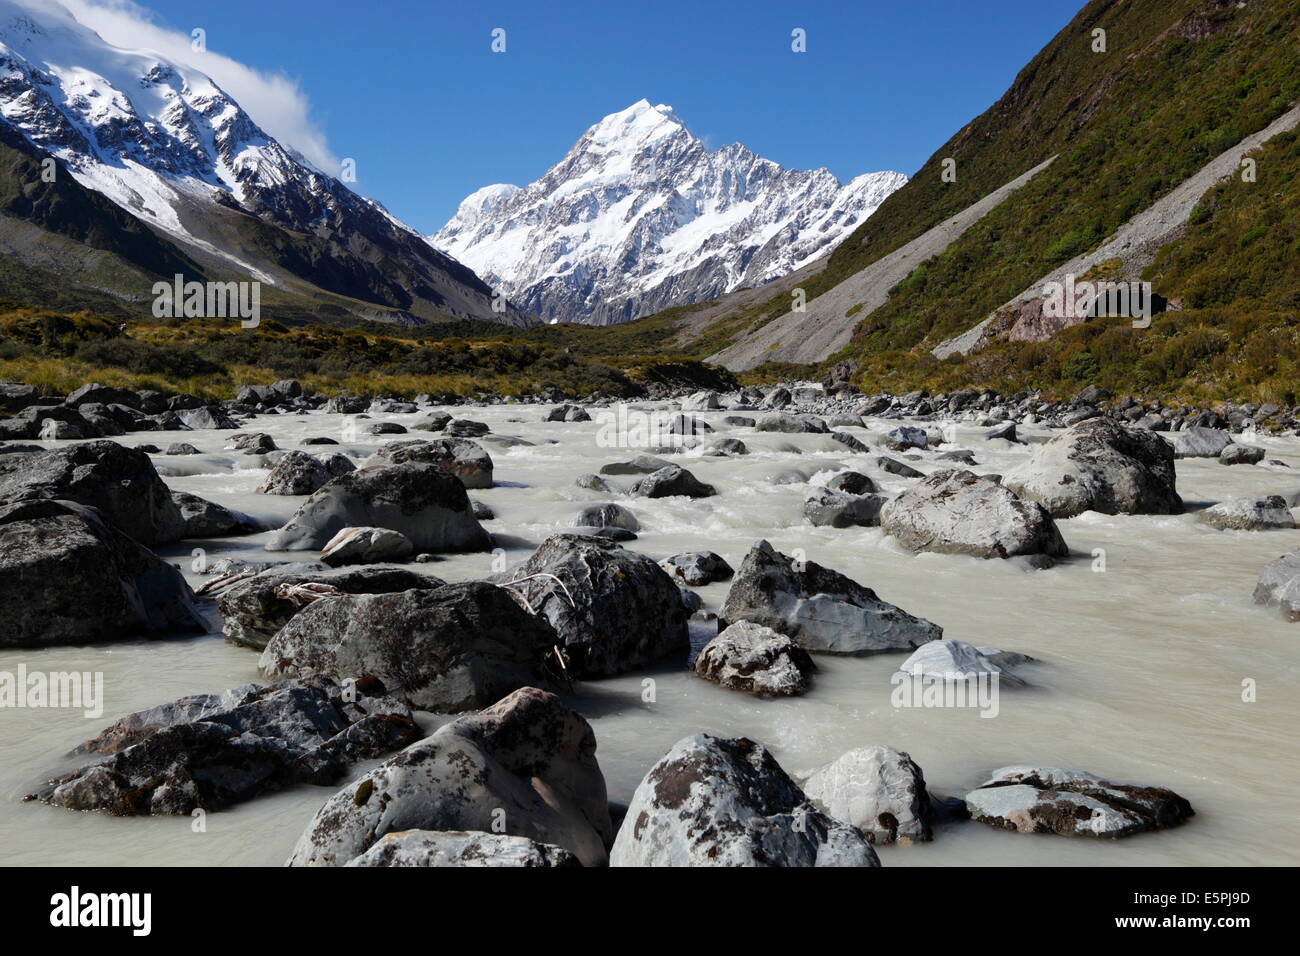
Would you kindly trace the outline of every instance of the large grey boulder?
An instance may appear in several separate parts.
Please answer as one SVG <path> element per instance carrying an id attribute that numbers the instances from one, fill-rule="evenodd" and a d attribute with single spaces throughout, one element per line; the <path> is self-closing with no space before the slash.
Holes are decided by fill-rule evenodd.
<path id="1" fill-rule="evenodd" d="M 1296 529 L 1296 523 L 1285 499 L 1280 496 L 1274 495 L 1261 498 L 1229 498 L 1197 513 L 1196 518 L 1201 522 L 1222 530 L 1259 530 Z"/>
<path id="2" fill-rule="evenodd" d="M 830 763 L 797 777 L 807 797 L 829 816 L 852 825 L 862 832 L 873 845 L 904 844 L 932 840 L 931 822 L 935 815 L 922 770 L 907 753 L 888 746 L 868 746 L 849 751 Z"/>
<path id="3" fill-rule="evenodd" d="M 290 858 L 289 865 L 343 865 L 363 854 L 389 833 L 415 829 L 439 831 L 458 830 L 498 832 L 561 847 L 589 866 L 605 864 L 612 833 L 605 783 L 597 762 L 595 736 L 588 722 L 552 694 L 530 687 L 518 691 L 478 714 L 461 717 L 404 750 L 331 797 L 302 834 Z"/>
<path id="4" fill-rule="evenodd" d="M 265 549 L 273 551 L 321 550 L 344 527 L 381 527 L 403 533 L 420 552 L 485 550 L 491 547 L 491 538 L 475 518 L 463 482 L 435 465 L 414 462 L 386 467 L 365 468 L 334 479 L 308 498 L 284 526 L 269 538 Z"/>
<path id="5" fill-rule="evenodd" d="M 724 739 L 701 733 L 681 740 L 653 766 L 635 791 L 610 855 L 610 866 L 809 867 L 816 866 L 879 867 L 879 860 L 866 837 L 853 827 L 827 815 L 813 805 L 764 746 L 746 738 Z"/>
<path id="6" fill-rule="evenodd" d="M 96 643 L 131 636 L 205 632 L 207 626 L 181 573 L 105 520 L 95 510 L 70 501 L 32 500 L 0 505 L 0 647 L 29 647 Z"/>
<path id="7" fill-rule="evenodd" d="M 480 444 L 468 439 L 447 438 L 440 439 L 394 442 L 380 449 L 367 461 L 366 465 L 391 465 L 409 462 L 418 462 L 433 465 L 460 479 L 467 489 L 483 489 L 493 487 L 494 464 L 489 454 Z"/>
<path id="8" fill-rule="evenodd" d="M 81 747 L 82 751 L 107 756 L 51 781 L 34 796 L 48 803 L 74 810 L 101 810 L 117 815 L 189 814 L 196 809 L 217 810 L 299 783 L 328 784 L 336 782 L 352 761 L 376 758 L 411 742 L 419 732 L 409 710 L 373 683 L 360 683 L 346 690 L 324 682 L 287 681 L 266 687 L 251 684 L 220 694 L 184 698 L 127 716 Z"/>
<path id="9" fill-rule="evenodd" d="M 578 677 L 610 676 L 647 664 L 668 654 L 686 651 L 689 643 L 685 609 L 676 583 L 652 558 L 596 537 L 559 533 L 547 539 L 513 574 L 512 588 L 533 612 L 549 621 L 560 638 L 570 675 Z"/>
<path id="10" fill-rule="evenodd" d="M 636 482 L 629 491 L 632 495 L 649 498 L 658 498 L 680 496 L 695 498 L 711 497 L 717 493 L 715 487 L 698 479 L 691 472 L 675 464 L 671 464 L 650 474 Z"/>
<path id="11" fill-rule="evenodd" d="M 786 635 L 810 652 L 857 655 L 888 651 L 912 650 L 923 644 L 943 637 L 941 627 L 881 600 L 874 591 L 837 572 L 810 561 L 799 562 L 776 551 L 767 541 L 759 541 L 748 553 L 719 612 L 720 627 L 742 620 L 764 625 Z"/>
<path id="12" fill-rule="evenodd" d="M 1263 460 L 1266 453 L 1263 447 L 1241 444 L 1230 444 L 1223 448 L 1219 456 L 1220 463 L 1225 465 L 1248 464 L 1257 464 Z"/>
<path id="13" fill-rule="evenodd" d="M 1226 430 L 1197 426 L 1193 426 L 1182 430 L 1167 433 L 1176 458 L 1201 457 L 1217 458 L 1232 441 L 1230 433 Z"/>
<path id="14" fill-rule="evenodd" d="M 897 674 L 907 677 L 919 677 L 947 682 L 966 682 L 974 680 L 997 678 L 999 685 L 1020 686 L 1026 683 L 1008 670 L 1006 664 L 1000 663 L 983 650 L 965 642 L 954 640 L 941 640 L 922 645 L 901 664 Z"/>
<path id="15" fill-rule="evenodd" d="M 1284 619 L 1293 622 L 1300 621 L 1300 549 L 1280 557 L 1266 565 L 1259 578 L 1253 595 L 1255 603 L 1278 607 Z"/>
<path id="16" fill-rule="evenodd" d="M 169 543 L 181 538 L 185 530 L 185 521 L 167 486 L 159 476 L 147 454 L 109 440 L 97 440 L 28 456 L 15 456 L 0 463 L 0 503 L 37 499 L 56 499 L 76 502 L 96 509 L 102 518 L 147 547 Z"/>
<path id="17" fill-rule="evenodd" d="M 691 666 L 695 674 L 729 689 L 743 691 L 760 697 L 793 696 L 805 692 L 816 669 L 807 652 L 788 637 L 764 626 L 741 620 L 728 626 L 700 650 Z"/>
<path id="18" fill-rule="evenodd" d="M 574 519 L 573 526 L 583 528 L 618 528 L 634 533 L 642 530 L 639 521 L 630 510 L 616 503 L 603 503 L 584 507 Z"/>
<path id="19" fill-rule="evenodd" d="M 1021 499 L 994 480 L 964 470 L 936 472 L 907 489 L 881 509 L 881 527 L 909 550 L 972 555 L 981 558 L 1032 557 L 1040 566 L 1052 563 L 1055 558 L 1068 556 L 1068 548 L 1050 514 L 1038 503 Z"/>
<path id="20" fill-rule="evenodd" d="M 681 405 L 682 412 L 692 412 L 717 410 L 722 407 L 717 391 L 706 390 L 693 393 L 682 400 Z"/>
<path id="21" fill-rule="evenodd" d="M 1089 510 L 1110 514 L 1180 514 L 1184 505 L 1177 492 L 1173 448 L 1155 432 L 1126 427 L 1110 419 L 1095 418 L 1072 427 L 1050 441 L 1037 447 L 1029 461 L 1007 470 L 1001 484 L 1019 496 L 1043 505 L 1053 517 L 1065 519 Z"/>
<path id="22" fill-rule="evenodd" d="M 528 614 L 504 589 L 480 580 L 428 589 L 415 589 L 398 593 L 337 595 L 316 600 L 285 624 L 268 643 L 258 663 L 263 673 L 270 677 L 320 675 L 338 681 L 370 675 L 380 679 L 392 693 L 408 699 L 416 708 L 441 712 L 457 712 L 485 706 L 523 686 L 547 683 L 540 665 L 558 640 L 545 619 Z"/>
<path id="23" fill-rule="evenodd" d="M 335 572 L 323 565 L 291 565 L 270 568 L 231 586 L 216 601 L 223 620 L 223 632 L 228 642 L 262 651 L 281 628 L 301 610 L 321 597 L 343 594 L 382 594 L 440 587 L 446 583 L 442 579 L 397 568 L 370 567 Z"/>
<path id="24" fill-rule="evenodd" d="M 414 829 L 389 833 L 363 853 L 345 864 L 350 867 L 523 867 L 529 868 L 581 867 L 581 861 L 573 854 L 563 848 L 522 837 L 478 831 L 434 831 Z"/>
<path id="25" fill-rule="evenodd" d="M 1157 787 L 1113 783 L 1085 771 L 1049 767 L 1009 766 L 995 771 L 990 780 L 964 797 L 972 819 L 1007 831 L 1023 833 L 1053 833 L 1065 836 L 1123 837 L 1141 832 L 1178 826 L 1195 813 L 1187 800 L 1171 790 Z"/>
<path id="26" fill-rule="evenodd" d="M 196 408 L 178 410 L 176 414 L 183 425 L 192 430 L 232 430 L 237 428 L 238 424 L 219 406 L 209 406 Z"/>

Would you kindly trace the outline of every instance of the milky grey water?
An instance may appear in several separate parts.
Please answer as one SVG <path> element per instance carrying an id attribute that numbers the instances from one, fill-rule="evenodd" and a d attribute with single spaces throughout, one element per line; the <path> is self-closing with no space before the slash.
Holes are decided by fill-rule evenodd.
<path id="1" fill-rule="evenodd" d="M 570 702 L 592 722 L 611 799 L 626 801 L 645 772 L 678 738 L 699 732 L 749 736 L 768 745 L 788 770 L 811 768 L 859 745 L 889 744 L 912 754 L 934 792 L 961 795 L 1006 763 L 1038 763 L 1087 769 L 1110 778 L 1171 787 L 1189 799 L 1198 813 L 1184 828 L 1111 842 L 1009 834 L 971 823 L 940 826 L 932 844 L 882 849 L 884 865 L 1296 864 L 1300 859 L 1297 651 L 1300 627 L 1251 602 L 1253 586 L 1263 564 L 1300 544 L 1298 531 L 1222 532 L 1197 523 L 1193 516 L 1082 516 L 1059 523 L 1074 557 L 1048 571 L 1026 571 L 1009 562 L 905 553 L 878 529 L 811 529 L 800 516 L 807 484 L 774 484 L 770 478 L 796 467 L 820 482 L 845 466 L 869 473 L 891 494 L 907 484 L 873 467 L 874 455 L 854 455 L 825 435 L 760 434 L 722 424 L 723 413 L 704 413 L 720 434 L 741 437 L 753 452 L 744 458 L 679 458 L 721 494 L 711 499 L 627 500 L 645 528 L 631 547 L 660 558 L 685 550 L 712 549 L 736 566 L 758 538 L 838 570 L 875 589 L 882 598 L 944 626 L 946 637 L 1027 653 L 1040 660 L 1018 671 L 1031 686 L 1001 691 L 998 717 L 982 719 L 976 710 L 893 708 L 889 678 L 904 655 L 817 659 L 820 670 L 806 697 L 764 702 L 694 678 L 677 659 L 624 677 L 584 683 Z M 12 864 L 281 864 L 314 812 L 336 788 L 301 786 L 207 816 L 205 832 L 195 832 L 189 818 L 118 819 L 20 802 L 43 777 L 72 765 L 65 753 L 125 713 L 188 694 L 218 691 L 258 679 L 257 652 L 225 644 L 217 619 L 206 637 L 0 652 L 0 671 L 99 671 L 104 673 L 106 708 L 97 720 L 69 710 L 0 709 L 0 862 Z M 598 423 L 542 423 L 538 407 L 498 406 L 455 411 L 534 444 L 511 447 L 484 439 L 496 463 L 496 488 L 470 492 L 499 515 L 484 526 L 500 537 L 511 564 L 601 495 L 575 487 L 574 478 L 635 452 L 601 447 Z M 284 520 L 302 499 L 254 494 L 267 469 L 229 446 L 228 432 L 129 434 L 124 444 L 191 442 L 203 455 L 153 458 L 170 485 L 274 521 Z M 1300 489 L 1300 441 L 1259 436 L 1269 455 L 1296 467 L 1222 466 L 1215 460 L 1178 461 L 1179 490 L 1188 504 Z M 246 428 L 271 433 L 280 448 L 296 448 L 309 435 L 347 435 L 342 415 L 261 416 Z M 977 472 L 1000 473 L 1029 454 L 1028 447 L 981 440 L 983 428 L 959 425 L 955 445 L 976 451 Z M 234 541 L 186 542 L 164 551 L 196 586 L 205 579 L 191 571 L 191 548 L 264 560 L 260 536 Z M 415 567 L 454 581 L 492 572 L 493 555 L 474 553 Z M 428 434 L 344 442 L 344 449 L 362 458 L 383 443 Z M 726 582 L 698 589 L 714 611 L 726 596 Z M 874 420 L 869 429 L 849 429 L 868 442 L 895 424 Z M 1242 702 L 1242 682 L 1256 681 L 1258 700 Z M 426 412 L 372 417 L 409 424 Z M 654 703 L 643 702 L 644 679 L 654 679 Z M 422 723 L 432 729 L 448 717 L 423 714 Z M 68 601 L 77 600 L 77 582 L 68 581 Z M 1050 433 L 1022 427 L 1033 441 Z"/>

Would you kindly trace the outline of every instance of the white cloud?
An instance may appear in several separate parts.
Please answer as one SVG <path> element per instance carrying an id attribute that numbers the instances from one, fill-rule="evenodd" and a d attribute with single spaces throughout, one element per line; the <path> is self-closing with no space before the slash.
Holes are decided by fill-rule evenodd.
<path id="1" fill-rule="evenodd" d="M 94 30 L 110 44 L 127 49 L 146 49 L 156 52 L 173 61 L 205 72 L 236 101 L 271 136 L 302 154 L 309 161 L 326 172 L 337 174 L 340 162 L 329 147 L 324 133 L 311 117 L 308 97 L 295 80 L 282 73 L 258 70 L 214 51 L 211 45 L 220 43 L 220 37 L 207 34 L 208 52 L 193 52 L 190 34 L 157 25 L 151 11 L 130 0 L 57 0 L 82 24 Z"/>

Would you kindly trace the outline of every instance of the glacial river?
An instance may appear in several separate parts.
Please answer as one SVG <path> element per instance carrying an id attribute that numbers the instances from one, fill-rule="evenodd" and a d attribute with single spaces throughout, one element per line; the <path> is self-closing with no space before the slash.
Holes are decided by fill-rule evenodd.
<path id="1" fill-rule="evenodd" d="M 889 679 L 906 655 L 843 658 L 820 656 L 812 690 L 801 698 L 762 701 L 697 679 L 676 659 L 624 677 L 582 683 L 569 702 L 592 722 L 611 799 L 625 803 L 646 771 L 676 740 L 695 733 L 751 737 L 768 745 L 787 770 L 808 769 L 863 745 L 888 744 L 909 752 L 939 795 L 962 795 L 1002 765 L 1027 763 L 1086 769 L 1114 780 L 1168 786 L 1189 799 L 1197 815 L 1183 828 L 1111 842 L 1010 834 L 969 822 L 938 826 L 933 843 L 880 849 L 883 865 L 1247 865 L 1300 863 L 1299 628 L 1250 600 L 1256 579 L 1265 563 L 1300 545 L 1300 531 L 1223 532 L 1198 523 L 1193 516 L 1104 516 L 1090 513 L 1059 523 L 1073 557 L 1047 571 L 1027 571 L 1009 562 L 905 552 L 878 529 L 811 528 L 800 515 L 807 484 L 773 483 L 772 477 L 799 468 L 817 484 L 844 467 L 865 471 L 891 495 L 907 483 L 874 469 L 877 437 L 897 423 L 875 420 L 853 433 L 874 446 L 871 455 L 854 455 L 825 435 L 760 434 L 724 425 L 718 411 L 700 416 L 751 447 L 748 457 L 677 459 L 721 492 L 711 499 L 625 500 L 644 528 L 632 547 L 660 558 L 686 550 L 713 549 L 738 568 L 751 543 L 765 537 L 786 554 L 796 550 L 873 588 L 883 599 L 944 626 L 946 637 L 1028 654 L 1039 660 L 1016 671 L 1030 686 L 1003 689 L 994 719 L 971 709 L 894 708 Z M 208 816 L 202 833 L 186 818 L 114 818 L 21 802 L 43 778 L 74 765 L 67 751 L 124 714 L 187 694 L 215 692 L 259 679 L 256 652 L 225 643 L 215 611 L 208 636 L 0 653 L 0 670 L 103 672 L 105 712 L 92 720 L 73 710 L 0 709 L 0 863 L 13 864 L 279 865 L 333 787 L 301 786 Z M 601 446 L 598 423 L 543 423 L 536 405 L 450 410 L 532 443 L 513 447 L 483 439 L 495 461 L 497 486 L 471 493 L 498 513 L 486 524 L 513 564 L 588 504 L 610 499 L 575 486 L 574 478 L 636 452 Z M 266 465 L 229 448 L 228 432 L 136 433 L 118 439 L 127 445 L 189 441 L 203 455 L 153 458 L 170 485 L 279 523 L 302 499 L 254 494 Z M 1261 437 L 1256 442 L 1290 466 L 1222 466 L 1214 459 L 1178 461 L 1178 489 L 1191 509 L 1235 495 L 1287 494 L 1300 489 L 1300 440 Z M 308 416 L 260 416 L 246 428 L 271 433 L 280 448 L 297 448 L 306 436 L 344 437 L 344 416 L 314 413 Z M 195 588 L 206 579 L 190 570 L 192 547 L 217 557 L 309 559 L 309 554 L 267 556 L 258 537 L 183 543 L 159 552 L 182 565 Z M 959 425 L 955 445 L 975 451 L 978 473 L 1001 473 L 1030 454 L 1028 446 L 982 440 L 985 428 Z M 494 557 L 484 552 L 412 567 L 455 581 L 491 572 Z M 436 436 L 417 433 L 344 442 L 342 449 L 362 458 L 387 441 Z M 721 606 L 726 582 L 698 589 L 711 610 Z M 693 623 L 695 642 L 706 640 L 714 625 Z M 371 416 L 408 424 L 428 414 Z M 1020 428 L 1031 442 L 1051 436 L 1045 429 Z M 653 703 L 642 700 L 646 677 L 654 679 Z M 928 456 L 913 464 L 927 473 L 939 466 Z M 1255 700 L 1243 701 L 1244 681 L 1254 681 Z M 420 715 L 430 730 L 450 718 Z M 77 581 L 67 581 L 67 600 L 77 601 Z"/>

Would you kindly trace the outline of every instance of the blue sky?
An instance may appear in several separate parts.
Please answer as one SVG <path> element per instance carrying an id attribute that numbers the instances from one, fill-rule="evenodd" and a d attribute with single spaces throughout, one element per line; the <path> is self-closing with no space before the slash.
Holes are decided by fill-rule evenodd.
<path id="1" fill-rule="evenodd" d="M 736 140 L 782 165 L 801 168 L 826 166 L 843 181 L 867 170 L 896 169 L 910 175 L 958 128 L 997 100 L 1026 61 L 1072 18 L 1084 0 L 922 0 L 815 2 L 706 0 L 506 2 L 478 0 L 221 0 L 141 0 L 163 27 L 206 29 L 209 49 L 260 69 L 287 73 L 310 98 L 311 112 L 336 156 L 356 158 L 359 191 L 375 198 L 414 227 L 430 233 L 443 224 L 464 196 L 487 183 L 529 183 L 559 159 L 588 126 L 642 98 L 669 105 L 713 148 Z M 491 53 L 491 30 L 505 28 L 507 52 Z M 791 52 L 791 30 L 806 30 L 807 53 Z"/>

